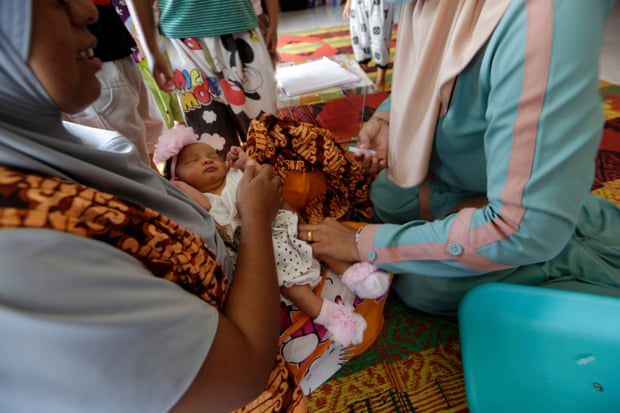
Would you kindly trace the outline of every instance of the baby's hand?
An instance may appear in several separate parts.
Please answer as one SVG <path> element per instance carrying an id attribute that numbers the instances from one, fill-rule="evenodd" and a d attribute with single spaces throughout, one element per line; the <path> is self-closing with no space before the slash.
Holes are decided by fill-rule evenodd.
<path id="1" fill-rule="evenodd" d="M 244 169 L 249 157 L 244 150 L 237 146 L 232 146 L 229 150 L 227 157 L 227 162 L 233 167 L 240 169 Z"/>

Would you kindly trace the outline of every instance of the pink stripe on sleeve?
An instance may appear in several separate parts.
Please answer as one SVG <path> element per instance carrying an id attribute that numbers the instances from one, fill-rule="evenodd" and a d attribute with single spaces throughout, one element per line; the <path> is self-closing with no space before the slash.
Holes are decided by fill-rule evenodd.
<path id="1" fill-rule="evenodd" d="M 527 9 L 527 25 L 523 85 L 513 132 L 513 142 L 506 183 L 501 198 L 502 206 L 497 218 L 472 231 L 470 238 L 472 247 L 477 248 L 507 238 L 519 229 L 520 222 L 525 212 L 522 202 L 524 188 L 531 174 L 535 152 L 539 118 L 543 107 L 550 64 L 553 33 L 553 0 L 528 0 L 526 5 Z M 456 220 L 455 225 L 470 225 L 469 221 Z"/>
<path id="2" fill-rule="evenodd" d="M 524 189 L 531 175 L 538 134 L 538 124 L 544 101 L 550 64 L 553 33 L 553 0 L 526 0 L 527 26 L 523 84 L 513 131 L 512 147 L 505 186 L 501 195 L 502 207 L 496 218 L 475 229 L 470 228 L 475 208 L 467 208 L 460 210 L 453 223 L 446 243 L 435 243 L 417 244 L 379 249 L 375 249 L 376 260 L 382 262 L 395 262 L 414 259 L 453 260 L 467 267 L 483 271 L 490 271 L 513 267 L 490 260 L 475 251 L 481 247 L 505 239 L 519 230 L 519 226 L 525 212 L 522 202 Z M 451 251 L 450 246 L 463 248 L 458 255 Z"/>

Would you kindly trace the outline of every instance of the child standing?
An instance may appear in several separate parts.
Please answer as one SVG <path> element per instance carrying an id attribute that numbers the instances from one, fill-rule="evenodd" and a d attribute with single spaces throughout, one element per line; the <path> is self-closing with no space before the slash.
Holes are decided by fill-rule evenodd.
<path id="1" fill-rule="evenodd" d="M 393 24 L 394 4 L 385 0 L 347 0 L 343 10 L 343 18 L 349 19 L 351 40 L 354 55 L 359 64 L 364 67 L 370 62 L 371 58 L 375 61 L 377 68 L 375 87 L 375 92 L 383 92 L 385 88 L 385 78 L 390 58 L 390 44 Z"/>
<path id="2" fill-rule="evenodd" d="M 228 153 L 226 161 L 222 160 L 215 149 L 205 141 L 197 140 L 191 128 L 179 126 L 163 133 L 155 149 L 155 162 L 165 162 L 164 175 L 174 184 L 211 213 L 220 234 L 233 256 L 237 253 L 240 221 L 237 209 L 237 186 L 243 176 L 242 170 L 248 162 L 254 162 L 240 147 L 232 147 Z M 312 290 L 320 281 L 320 263 L 313 258 L 311 245 L 297 237 L 298 214 L 284 204 L 272 224 L 272 232 L 278 276 L 282 296 L 292 302 L 303 312 L 313 318 L 315 322 L 321 324 L 331 333 L 334 340 L 346 346 L 362 342 L 367 322 L 350 307 L 321 297 Z M 332 270 L 343 273 L 342 282 L 361 298 L 376 298 L 384 294 L 389 286 L 389 275 L 369 263 L 330 263 Z"/>

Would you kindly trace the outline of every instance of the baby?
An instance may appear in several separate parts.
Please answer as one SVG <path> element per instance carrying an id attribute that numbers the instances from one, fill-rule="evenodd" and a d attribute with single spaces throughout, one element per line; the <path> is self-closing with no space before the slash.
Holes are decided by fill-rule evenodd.
<path id="1" fill-rule="evenodd" d="M 213 147 L 198 139 L 190 127 L 178 126 L 164 133 L 155 148 L 155 163 L 165 162 L 164 176 L 193 199 L 201 206 L 210 212 L 231 254 L 236 255 L 240 222 L 236 204 L 237 187 L 243 175 L 243 169 L 250 158 L 240 147 L 231 147 L 224 162 Z M 282 296 L 327 329 L 334 340 L 346 346 L 359 343 L 363 340 L 366 323 L 363 317 L 353 311 L 351 307 L 322 298 L 312 290 L 321 280 L 320 262 L 313 258 L 311 245 L 297 237 L 298 215 L 290 206 L 284 204 L 272 224 L 272 233 L 278 278 Z M 334 271 L 343 270 L 342 282 L 361 298 L 376 298 L 384 294 L 389 286 L 389 275 L 369 263 L 329 263 Z"/>

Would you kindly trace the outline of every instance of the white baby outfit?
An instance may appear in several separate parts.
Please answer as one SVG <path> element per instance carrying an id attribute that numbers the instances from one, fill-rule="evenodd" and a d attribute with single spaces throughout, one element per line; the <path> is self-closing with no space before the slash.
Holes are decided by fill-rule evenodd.
<path id="1" fill-rule="evenodd" d="M 280 209 L 272 225 L 272 233 L 279 285 L 288 287 L 294 285 L 307 284 L 314 288 L 320 282 L 320 264 L 312 255 L 312 249 L 310 245 L 297 237 L 298 215 L 294 212 Z M 227 174 L 225 187 L 220 195 L 209 193 L 204 193 L 208 198 L 211 204 L 210 212 L 219 227 L 218 230 L 231 251 L 232 254 L 236 254 L 238 245 L 238 233 L 241 223 L 236 205 L 236 195 L 238 186 L 243 174 L 242 170 L 231 168 Z"/>

